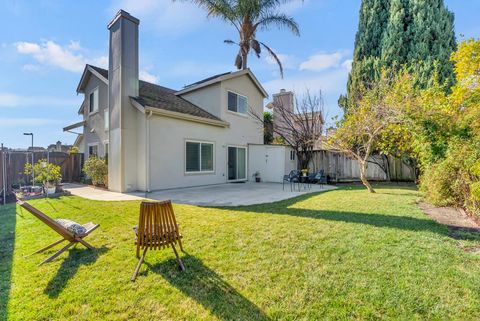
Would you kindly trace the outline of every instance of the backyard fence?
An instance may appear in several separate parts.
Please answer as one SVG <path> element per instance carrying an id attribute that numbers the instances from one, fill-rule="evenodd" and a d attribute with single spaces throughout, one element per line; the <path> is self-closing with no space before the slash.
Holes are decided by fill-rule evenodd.
<path id="1" fill-rule="evenodd" d="M 347 156 L 343 153 L 329 150 L 319 150 L 314 152 L 312 159 L 309 165 L 309 170 L 316 172 L 323 169 L 331 182 L 351 182 L 360 180 L 360 170 L 357 161 Z M 400 159 L 387 156 L 382 156 L 378 155 L 372 157 L 368 165 L 367 179 L 375 181 L 415 181 L 415 171 L 410 165 L 406 164 Z"/>
<path id="2" fill-rule="evenodd" d="M 4 185 L 4 180 L 7 189 L 7 193 L 11 191 L 12 186 L 30 184 L 32 183 L 32 179 L 31 175 L 25 175 L 24 172 L 25 163 L 32 163 L 32 152 L 4 150 L 5 151 L 0 151 L 0 167 L 5 169 L 5 176 L 2 171 L 0 178 L 0 191 Z M 37 151 L 33 153 L 33 158 L 35 163 L 42 159 L 48 159 L 50 163 L 58 165 L 61 168 L 62 182 L 79 182 L 82 175 L 83 158 L 83 154 L 71 154 L 59 152 Z"/>

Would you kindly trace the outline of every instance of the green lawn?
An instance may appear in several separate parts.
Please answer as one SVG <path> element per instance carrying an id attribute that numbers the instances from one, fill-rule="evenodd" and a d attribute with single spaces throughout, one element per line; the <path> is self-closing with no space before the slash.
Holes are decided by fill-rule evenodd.
<path id="1" fill-rule="evenodd" d="M 355 187 L 299 197 L 291 200 L 266 205 L 218 209 L 181 205 L 174 206 L 184 239 L 186 273 L 179 272 L 171 250 L 150 252 L 135 284 L 129 281 L 136 264 L 132 227 L 138 218 L 139 202 L 96 202 L 73 197 L 30 202 L 55 217 L 73 218 L 82 223 L 93 221 L 102 225 L 87 240 L 98 249 L 92 252 L 79 246 L 48 264 L 38 267 L 38 263 L 54 251 L 26 257 L 32 251 L 55 240 L 57 236 L 31 214 L 12 205 L 0 208 L 0 320 L 262 320 L 393 319 L 480 320 L 480 255 L 464 252 L 463 247 L 480 245 L 479 239 L 467 233 L 462 241 L 451 238 L 446 227 L 439 225 L 421 213 L 414 203 L 421 195 L 413 188 L 383 187 L 378 189 L 378 194 L 369 194 L 362 188 Z"/>

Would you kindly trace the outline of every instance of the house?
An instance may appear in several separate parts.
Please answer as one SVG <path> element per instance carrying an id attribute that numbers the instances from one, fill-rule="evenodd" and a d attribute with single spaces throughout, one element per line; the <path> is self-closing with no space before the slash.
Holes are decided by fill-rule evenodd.
<path id="1" fill-rule="evenodd" d="M 68 153 L 68 152 L 72 147 L 72 145 L 63 145 L 61 141 L 58 141 L 54 144 L 50 144 L 47 148 L 48 151 L 51 152 L 57 152 Z"/>
<path id="2" fill-rule="evenodd" d="M 249 165 L 267 160 L 266 147 L 254 147 L 263 145 L 263 123 L 251 114 L 263 115 L 263 101 L 268 95 L 251 70 L 244 70 L 216 75 L 189 85 L 179 91 L 139 80 L 139 63 L 138 42 L 139 20 L 121 9 L 108 26 L 110 35 L 109 50 L 109 70 L 86 64 L 76 91 L 85 96 L 78 112 L 84 118 L 81 122 L 65 127 L 63 131 L 79 130 L 80 137 L 76 142 L 87 158 L 91 156 L 108 157 L 108 189 L 121 192 L 134 191 L 147 191 L 252 180 L 252 174 L 260 170 Z M 277 182 L 289 168 L 282 168 L 275 176 Z M 288 152 L 284 146 L 284 153 Z"/>

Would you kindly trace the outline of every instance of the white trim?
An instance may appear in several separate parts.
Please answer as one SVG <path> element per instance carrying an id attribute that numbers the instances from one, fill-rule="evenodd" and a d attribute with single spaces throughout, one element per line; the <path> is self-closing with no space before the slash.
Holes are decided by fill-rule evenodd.
<path id="1" fill-rule="evenodd" d="M 216 169 L 216 163 L 215 159 L 216 155 L 216 143 L 213 141 L 208 141 L 193 139 L 185 139 L 184 142 L 184 175 L 195 175 L 210 174 L 214 174 Z M 193 143 L 199 143 L 200 145 L 200 151 L 199 160 L 200 170 L 198 171 L 187 171 L 187 162 L 186 151 L 186 147 L 188 142 Z M 213 148 L 212 149 L 213 154 L 212 156 L 213 166 L 213 170 L 209 171 L 202 171 L 201 168 L 201 145 L 203 144 L 211 144 Z"/>
<path id="2" fill-rule="evenodd" d="M 100 108 L 99 106 L 100 102 L 99 99 L 99 86 L 95 86 L 89 93 L 88 96 L 88 115 L 90 116 L 95 114 L 99 112 Z M 96 99 L 97 103 L 96 109 L 92 110 L 94 111 L 90 111 L 91 101 L 90 102 L 92 93 L 94 94 L 94 104 Z M 96 96 L 95 93 L 95 92 L 97 92 Z M 93 107 L 95 108 L 95 106 Z"/>
<path id="3" fill-rule="evenodd" d="M 83 93 L 83 90 L 81 89 L 85 80 L 88 71 L 94 75 L 108 86 L 108 79 L 104 77 L 93 68 L 93 66 L 87 64 L 85 67 L 83 72 L 79 83 L 77 87 L 77 94 L 79 93 Z"/>
<path id="4" fill-rule="evenodd" d="M 106 132 L 109 131 L 110 125 L 110 113 L 109 108 L 105 108 L 103 111 L 104 121 L 104 129 Z M 105 126 L 106 125 L 108 126 Z"/>
<path id="5" fill-rule="evenodd" d="M 170 111 L 162 109 L 149 107 L 147 105 L 146 110 L 153 113 L 153 114 L 172 118 L 201 123 L 214 126 L 223 127 L 229 127 L 230 123 L 224 121 L 212 119 L 205 118 L 187 114 Z"/>
<path id="6" fill-rule="evenodd" d="M 193 86 L 185 88 L 175 93 L 175 95 L 180 95 L 184 94 L 188 92 L 194 91 L 207 86 L 223 81 L 244 75 L 248 75 L 257 88 L 262 94 L 264 98 L 268 98 L 268 94 L 255 76 L 250 69 L 241 70 L 236 72 L 230 73 L 210 80 Z"/>
<path id="7" fill-rule="evenodd" d="M 237 182 L 248 181 L 248 176 L 249 178 L 248 171 L 248 145 L 228 145 L 227 143 L 226 158 L 226 174 L 227 182 Z M 229 172 L 228 164 L 228 160 L 229 154 L 228 150 L 230 147 L 239 149 L 240 148 L 245 149 L 245 178 L 239 179 L 229 179 L 229 175 L 228 170 Z M 238 178 L 238 165 L 236 171 L 236 175 Z M 237 165 L 238 163 L 238 152 L 237 155 Z"/>

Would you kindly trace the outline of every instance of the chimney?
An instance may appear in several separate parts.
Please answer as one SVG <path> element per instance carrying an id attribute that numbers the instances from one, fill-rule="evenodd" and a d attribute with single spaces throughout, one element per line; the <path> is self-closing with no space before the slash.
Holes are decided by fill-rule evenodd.
<path id="1" fill-rule="evenodd" d="M 137 97 L 139 93 L 139 68 L 138 45 L 138 35 L 139 19 L 132 16 L 126 11 L 120 10 L 108 25 L 110 33 L 109 42 L 109 98 L 108 102 L 110 119 L 109 132 L 109 188 L 114 191 L 123 192 L 136 190 L 136 171 L 137 165 L 136 157 L 130 155 L 136 155 L 137 133 L 136 110 L 131 106 L 130 97 Z"/>
<path id="2" fill-rule="evenodd" d="M 287 127 L 288 127 L 284 117 L 289 115 L 289 114 L 294 112 L 294 93 L 291 91 L 286 91 L 285 89 L 281 89 L 279 93 L 273 95 L 273 101 L 272 106 L 273 104 L 272 113 L 273 117 L 274 137 L 279 137 L 280 135 L 279 131 L 283 131 Z M 282 133 L 283 135 L 287 135 L 287 133 Z"/>
<path id="3" fill-rule="evenodd" d="M 61 152 L 62 150 L 61 145 L 62 145 L 61 141 L 57 141 L 56 144 L 56 150 L 57 152 Z"/>

